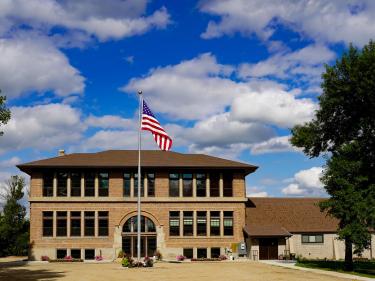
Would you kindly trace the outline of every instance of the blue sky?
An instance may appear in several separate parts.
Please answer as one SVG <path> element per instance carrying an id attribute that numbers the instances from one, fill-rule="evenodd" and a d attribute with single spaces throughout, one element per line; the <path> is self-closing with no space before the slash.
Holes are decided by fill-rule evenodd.
<path id="1" fill-rule="evenodd" d="M 0 139 L 0 180 L 4 181 L 12 174 L 19 173 L 15 164 L 53 156 L 62 148 L 68 153 L 99 151 L 109 149 L 136 149 L 137 90 L 142 90 L 150 107 L 174 140 L 173 152 L 205 153 L 259 165 L 258 171 L 247 178 L 248 194 L 254 196 L 325 196 L 319 179 L 324 159 L 309 159 L 289 144 L 290 128 L 311 120 L 317 107 L 321 78 L 325 63 L 332 64 L 351 43 L 360 48 L 375 35 L 375 3 L 371 1 L 336 1 L 248 0 L 166 1 L 126 0 L 93 1 L 16 0 L 0 2 L 0 88 L 7 97 L 12 113 L 11 121 L 1 128 L 5 134 Z M 157 149 L 150 134 L 144 131 L 145 149 Z"/>

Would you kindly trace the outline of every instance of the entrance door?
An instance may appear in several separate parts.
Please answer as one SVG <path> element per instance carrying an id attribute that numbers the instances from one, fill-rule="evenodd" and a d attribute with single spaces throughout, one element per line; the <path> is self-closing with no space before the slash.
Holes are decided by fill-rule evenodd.
<path id="1" fill-rule="evenodd" d="M 264 260 L 271 260 L 278 259 L 278 242 L 277 238 L 262 238 L 264 239 L 259 239 L 259 259 Z"/>

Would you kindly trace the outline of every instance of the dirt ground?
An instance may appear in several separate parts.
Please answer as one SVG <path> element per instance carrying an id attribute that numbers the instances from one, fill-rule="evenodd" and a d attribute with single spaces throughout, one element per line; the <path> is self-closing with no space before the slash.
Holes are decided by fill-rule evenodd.
<path id="1" fill-rule="evenodd" d="M 251 281 L 257 281 L 286 280 L 290 281 L 299 280 L 329 281 L 346 280 L 325 275 L 278 267 L 256 262 L 216 262 L 168 263 L 162 262 L 158 263 L 152 268 L 132 269 L 122 268 L 120 264 L 114 263 L 52 263 L 14 264 L 12 259 L 4 260 L 3 258 L 0 262 L 0 280 L 12 281 L 25 280 L 56 280 L 79 281 L 99 281 L 116 280 L 136 281 L 140 280 L 177 281 L 181 281 L 186 280 L 191 281 L 198 280 L 229 281 L 238 281 L 242 280 Z"/>

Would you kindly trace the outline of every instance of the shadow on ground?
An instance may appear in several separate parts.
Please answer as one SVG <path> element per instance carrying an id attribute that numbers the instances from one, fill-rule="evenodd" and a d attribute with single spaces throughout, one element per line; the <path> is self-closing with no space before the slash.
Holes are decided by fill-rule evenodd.
<path id="1" fill-rule="evenodd" d="M 45 280 L 56 280 L 64 276 L 64 272 L 59 272 L 43 269 L 32 269 L 24 266 L 20 263 L 19 265 L 7 265 L 7 263 L 2 263 L 0 266 L 0 281 L 28 281 L 34 280 L 32 281 Z"/>

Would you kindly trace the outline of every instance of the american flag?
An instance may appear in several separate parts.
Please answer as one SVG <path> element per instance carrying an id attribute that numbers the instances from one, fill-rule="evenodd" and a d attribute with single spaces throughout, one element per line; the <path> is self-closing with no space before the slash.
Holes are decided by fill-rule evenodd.
<path id="1" fill-rule="evenodd" d="M 166 151 L 170 150 L 170 149 L 172 145 L 172 140 L 169 136 L 165 131 L 153 114 L 147 105 L 145 101 L 143 101 L 143 108 L 141 124 L 141 129 L 143 130 L 147 130 L 151 132 L 153 136 L 155 141 L 160 148 L 162 150 Z"/>

